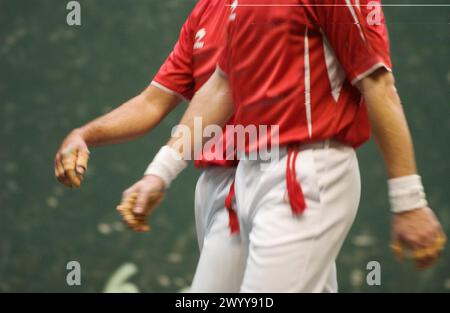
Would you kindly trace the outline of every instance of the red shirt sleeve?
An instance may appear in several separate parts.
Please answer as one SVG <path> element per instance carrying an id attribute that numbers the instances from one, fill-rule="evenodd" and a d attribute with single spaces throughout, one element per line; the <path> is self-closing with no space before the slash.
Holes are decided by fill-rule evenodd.
<path id="1" fill-rule="evenodd" d="M 172 51 L 158 71 L 151 84 L 169 93 L 174 94 L 185 100 L 189 100 L 193 97 L 195 84 L 193 73 L 192 62 L 193 47 L 195 38 L 195 32 L 194 34 L 196 20 L 195 15 L 191 14 L 183 26 L 180 33 L 179 38 Z"/>
<path id="2" fill-rule="evenodd" d="M 354 84 L 363 78 L 369 75 L 379 68 L 384 67 L 391 72 L 392 65 L 390 57 L 388 34 L 382 9 L 380 0 L 360 0 L 357 5 L 357 1 L 345 0 L 323 0 L 315 2 L 323 5 L 314 7 L 315 12 L 318 23 L 333 48 L 338 59 L 344 69 L 349 80 Z M 372 3 L 378 3 L 374 7 Z"/>

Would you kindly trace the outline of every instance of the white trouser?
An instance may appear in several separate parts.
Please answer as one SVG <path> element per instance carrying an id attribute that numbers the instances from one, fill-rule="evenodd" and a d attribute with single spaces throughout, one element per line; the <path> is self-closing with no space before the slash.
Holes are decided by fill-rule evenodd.
<path id="1" fill-rule="evenodd" d="M 235 168 L 210 167 L 204 170 L 197 183 L 195 197 L 195 209 L 196 227 L 200 252 L 200 258 L 193 281 L 190 292 L 239 292 L 245 267 L 245 255 L 240 236 L 239 234 L 230 234 L 228 210 L 225 207 L 225 200 L 228 194 L 235 175 Z"/>
<path id="2" fill-rule="evenodd" d="M 296 163 L 297 179 L 301 184 L 307 208 L 302 215 L 293 215 L 286 192 L 286 170 L 287 154 L 286 149 L 281 149 L 279 161 L 259 161 L 241 160 L 237 169 L 235 182 L 237 208 L 242 238 L 247 257 L 246 267 L 240 292 L 311 292 L 336 291 L 334 263 L 345 238 L 355 218 L 360 198 L 360 175 L 355 150 L 343 145 L 330 147 L 328 143 L 314 145 L 314 148 L 301 147 Z M 265 162 L 264 172 L 260 167 Z"/>

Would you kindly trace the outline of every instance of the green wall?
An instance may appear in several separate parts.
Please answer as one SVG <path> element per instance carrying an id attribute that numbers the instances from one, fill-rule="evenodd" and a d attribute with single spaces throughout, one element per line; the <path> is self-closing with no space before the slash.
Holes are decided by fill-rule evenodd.
<path id="1" fill-rule="evenodd" d="M 33 1 L 17 0 L 0 0 L 0 291 L 32 291 L 95 292 L 104 291 L 111 278 L 132 282 L 140 291 L 179 291 L 191 282 L 198 256 L 193 213 L 193 193 L 198 172 L 191 167 L 174 183 L 165 201 L 152 218 L 153 231 L 148 234 L 135 234 L 123 229 L 115 209 L 123 190 L 140 177 L 148 162 L 162 144 L 184 110 L 184 103 L 168 117 L 157 130 L 141 139 L 128 144 L 93 149 L 89 172 L 82 188 L 76 191 L 63 188 L 54 179 L 52 165 L 54 154 L 65 134 L 73 128 L 113 108 L 146 87 L 175 42 L 182 24 L 196 1 L 190 0 L 92 0 L 80 1 L 82 8 L 82 27 L 69 27 L 66 23 L 66 1 L 48 0 Z M 390 28 L 393 59 L 399 88 L 415 139 L 418 161 L 427 189 L 430 202 L 440 217 L 446 230 L 450 230 L 450 190 L 448 185 L 450 180 L 450 106 L 450 41 L 450 7 L 389 7 L 384 9 Z M 359 151 L 363 183 L 363 194 L 359 215 L 338 261 L 340 291 L 450 291 L 450 252 L 446 251 L 441 262 L 435 268 L 417 274 L 410 263 L 403 267 L 396 263 L 388 248 L 389 220 L 384 167 L 372 142 Z M 80 261 L 82 268 L 82 286 L 69 288 L 66 283 L 66 263 L 71 260 Z M 382 286 L 370 287 L 365 284 L 366 263 L 373 260 L 382 264 Z M 113 281 L 107 288 L 114 291 L 118 283 Z M 400 0 L 395 3 L 415 3 Z"/>

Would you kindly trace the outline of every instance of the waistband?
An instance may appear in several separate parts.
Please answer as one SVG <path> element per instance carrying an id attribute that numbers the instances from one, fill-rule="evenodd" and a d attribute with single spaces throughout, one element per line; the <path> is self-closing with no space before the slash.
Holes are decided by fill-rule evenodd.
<path id="1" fill-rule="evenodd" d="M 289 153 L 290 148 L 295 147 L 297 151 L 312 150 L 317 149 L 340 148 L 353 148 L 346 144 L 334 139 L 327 139 L 323 140 L 314 142 L 300 143 L 302 142 L 292 143 L 279 147 L 277 157 L 281 158 Z M 266 162 L 270 162 L 274 159 L 263 159 L 258 152 L 253 152 L 251 153 L 241 153 L 241 161 L 249 161 Z M 271 152 L 267 154 L 275 155 Z"/>
<path id="2" fill-rule="evenodd" d="M 300 151 L 302 150 L 319 149 L 335 148 L 344 147 L 350 147 L 334 139 L 327 139 L 325 140 L 319 141 L 311 143 L 303 143 L 305 144 L 300 143 L 292 144 L 294 146 L 298 146 Z"/>

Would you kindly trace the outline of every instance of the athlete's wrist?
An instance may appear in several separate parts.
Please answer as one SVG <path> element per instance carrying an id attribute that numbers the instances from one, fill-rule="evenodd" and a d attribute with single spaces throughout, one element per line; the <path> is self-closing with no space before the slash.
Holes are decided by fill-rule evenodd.
<path id="1" fill-rule="evenodd" d="M 85 142 L 87 146 L 90 146 L 89 135 L 89 131 L 86 126 L 81 126 L 83 127 L 76 128 L 72 130 L 71 134 L 76 136 Z"/>
<path id="2" fill-rule="evenodd" d="M 145 176 L 150 175 L 156 176 L 160 178 L 164 183 L 166 189 L 170 186 L 172 182 L 178 175 L 182 171 L 187 167 L 187 163 L 178 152 L 171 147 L 166 145 L 161 148 L 152 161 L 145 172 Z"/>
<path id="3" fill-rule="evenodd" d="M 404 177 L 393 178 L 388 180 L 388 190 L 391 212 L 398 214 L 423 208 L 428 206 L 424 189 L 420 175 L 409 175 Z"/>

